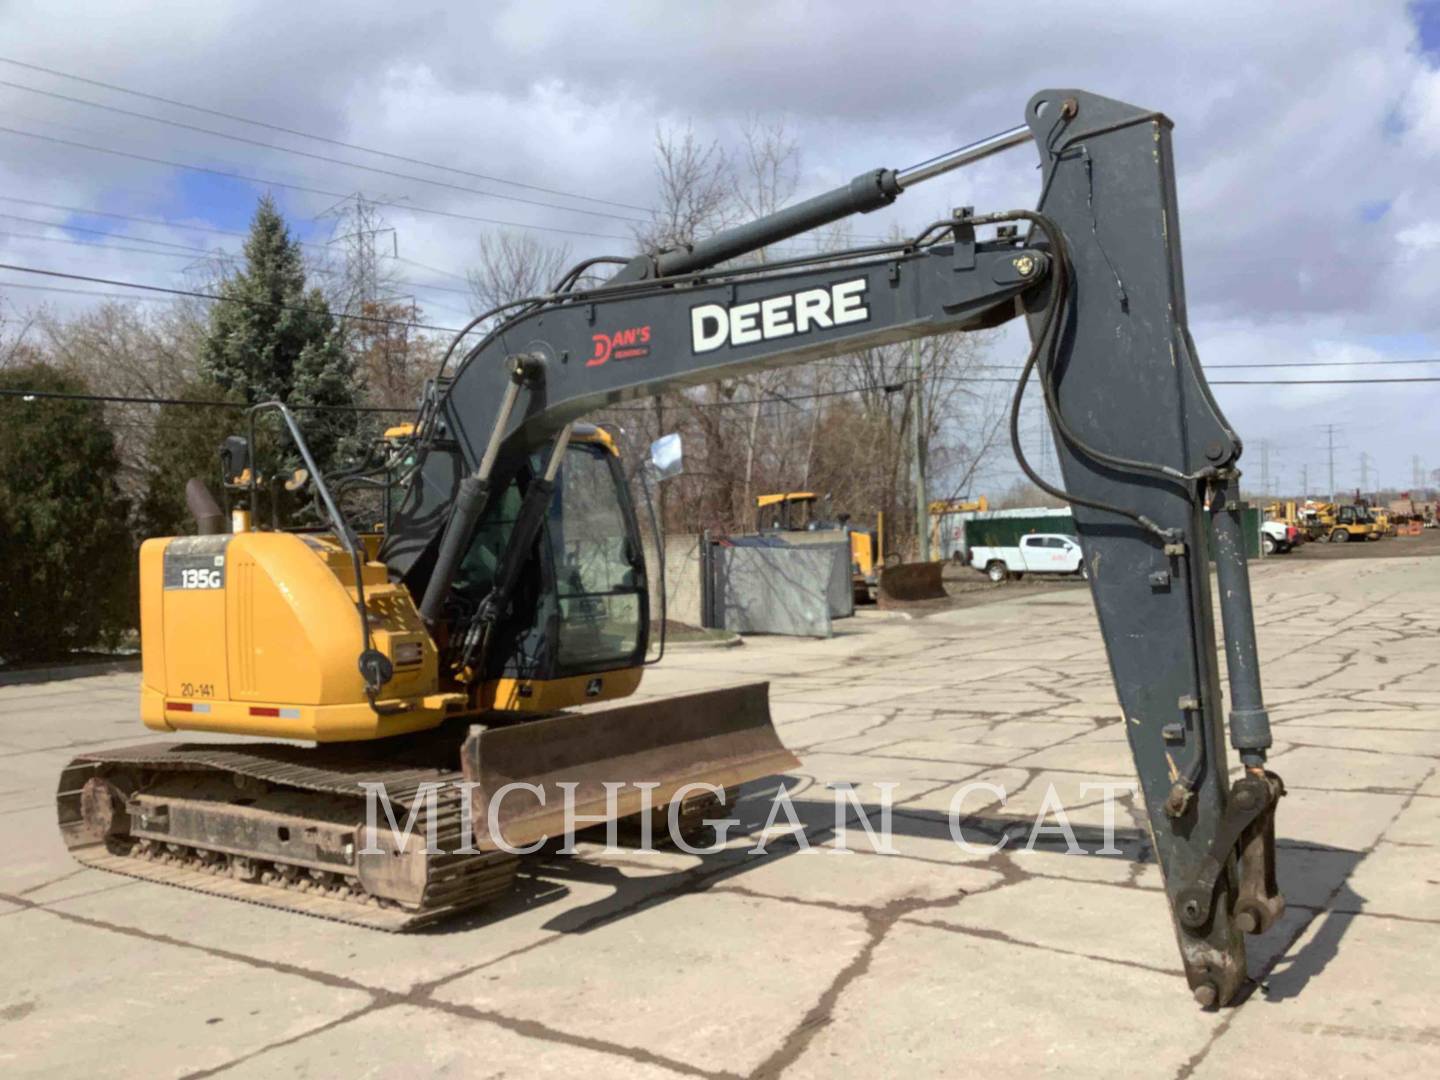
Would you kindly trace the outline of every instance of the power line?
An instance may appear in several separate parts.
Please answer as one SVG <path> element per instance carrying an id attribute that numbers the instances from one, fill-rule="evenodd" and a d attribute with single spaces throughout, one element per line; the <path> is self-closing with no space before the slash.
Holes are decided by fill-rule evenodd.
<path id="1" fill-rule="evenodd" d="M 1280 380 L 1208 380 L 1211 385 L 1248 386 L 1297 386 L 1320 385 L 1360 385 L 1410 383 L 1433 383 L 1440 382 L 1440 375 L 1426 377 L 1410 377 L 1384 378 L 1372 377 L 1349 379 L 1302 379 Z"/>
<path id="2" fill-rule="evenodd" d="M 307 311 L 311 309 L 270 301 L 257 301 L 202 292 L 65 272 L 55 270 L 0 263 L 0 269 L 76 281 L 115 286 L 175 296 L 270 309 Z M 339 313 L 327 310 L 327 314 L 336 319 L 429 330 L 450 334 L 460 334 L 458 329 L 359 314 Z"/>
<path id="3" fill-rule="evenodd" d="M 106 403 L 207 407 L 249 410 L 252 405 L 230 401 L 131 396 L 0 388 L 0 396 L 17 397 L 27 401 L 45 399 L 92 401 Z M 414 413 L 414 408 L 381 407 L 377 406 L 338 406 L 286 404 L 293 411 L 371 413 Z"/>
<path id="4" fill-rule="evenodd" d="M 1246 364 L 1212 364 L 1206 363 L 1201 366 L 1207 370 L 1222 369 L 1250 369 L 1312 367 L 1368 367 L 1373 366 L 1429 364 L 1440 363 L 1440 358 L 1416 358 L 1412 359 L 1374 359 L 1355 361 L 1310 361 L 1266 362 Z"/>
<path id="5" fill-rule="evenodd" d="M 133 236 L 123 233 L 58 223 L 11 214 L 0 213 L 0 218 L 50 228 L 62 229 L 71 232 L 81 233 L 175 249 L 189 253 L 212 255 L 216 253 L 214 249 L 207 249 Z"/>
<path id="6" fill-rule="evenodd" d="M 0 201 L 24 204 L 69 213 L 107 218 L 179 230 L 203 232 L 244 239 L 248 237 L 248 233 L 237 230 L 231 230 L 210 226 L 175 222 L 162 219 L 128 215 L 91 208 L 67 206 L 0 194 Z M 295 240 L 302 246 L 324 250 L 327 245 L 299 240 Z M 94 231 L 67 224 L 53 224 L 53 227 L 79 231 Z M 126 236 L 127 239 L 140 240 L 144 238 Z M 161 241 L 143 240 L 148 243 L 161 243 Z M 17 220 L 35 220 L 17 218 Z M 10 217 L 15 215 L 0 215 Z"/>
<path id="7" fill-rule="evenodd" d="M 292 183 L 266 179 L 209 167 L 187 164 L 116 149 L 4 126 L 0 126 L 0 132 L 109 155 L 122 157 L 168 168 L 175 168 L 238 180 L 249 183 L 338 199 L 349 199 L 353 193 L 337 192 Z M 629 242 L 629 237 L 495 219 L 418 205 L 407 201 L 370 200 L 376 205 L 408 210 L 415 212 L 499 226 Z"/>
<path id="8" fill-rule="evenodd" d="M 127 234 L 52 222 L 15 215 L 0 213 L 0 218 L 28 223 L 41 226 L 109 238 L 151 244 L 161 247 L 174 248 L 174 252 L 148 250 L 113 244 L 103 245 L 62 238 L 20 233 L 1 233 L 15 238 L 70 244 L 99 251 L 123 251 L 146 255 L 156 255 L 176 257 L 181 253 L 191 256 L 210 258 L 221 256 L 233 256 L 237 253 L 216 249 L 208 249 L 131 236 Z M 428 291 L 435 290 L 473 298 L 473 291 L 444 285 L 401 280 L 397 284 Z M 445 274 L 449 272 L 405 259 L 396 257 L 400 261 L 437 273 Z M 313 267 L 312 272 L 324 274 L 329 272 Z"/>
<path id="9" fill-rule="evenodd" d="M 645 225 L 646 219 L 597 210 L 591 210 L 480 189 L 364 164 L 293 148 L 285 147 L 203 127 L 7 81 L 0 79 L 0 86 L 33 93 L 72 103 L 237 142 L 247 145 L 356 169 L 407 181 L 416 182 L 485 197 L 545 208 Z"/>
<path id="10" fill-rule="evenodd" d="M 109 244 L 100 244 L 64 237 L 49 237 L 35 234 L 12 232 L 0 232 L 0 237 L 7 238 L 66 244 L 82 247 L 94 251 L 114 251 L 153 256 L 190 259 L 194 261 L 197 257 L 213 257 L 227 253 L 194 249 L 189 252 L 183 251 L 168 251 Z M 116 234 L 100 234 L 112 237 Z"/>
<path id="11" fill-rule="evenodd" d="M 1356 361 L 1303 361 L 1244 363 L 1202 363 L 1202 368 L 1206 371 L 1226 369 L 1231 370 L 1241 370 L 1275 368 L 1344 367 L 1367 367 L 1374 366 L 1435 364 L 1440 363 L 1440 358 L 1414 358 L 1410 359 L 1375 359 Z M 1019 372 L 1020 366 L 1005 365 L 981 362 L 973 365 L 978 368 Z"/>
<path id="12" fill-rule="evenodd" d="M 468 283 L 469 279 L 465 275 L 435 267 L 406 257 L 394 256 L 398 261 L 422 269 L 460 280 Z"/>
<path id="13" fill-rule="evenodd" d="M 347 142 L 168 98 L 1 56 L 0 62 L 64 79 L 232 121 L 386 158 L 514 187 L 648 213 L 651 208 L 570 192 L 489 175 Z"/>

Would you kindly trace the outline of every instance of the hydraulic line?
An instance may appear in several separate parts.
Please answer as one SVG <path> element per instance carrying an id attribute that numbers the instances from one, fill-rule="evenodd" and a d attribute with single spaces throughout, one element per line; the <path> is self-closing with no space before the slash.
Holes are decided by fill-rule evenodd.
<path id="1" fill-rule="evenodd" d="M 1023 365 L 1012 401 L 1009 426 L 1012 448 L 1024 474 L 1044 492 L 1069 503 L 1123 516 L 1135 522 L 1166 544 L 1178 538 L 1175 531 L 1163 528 L 1144 515 L 1113 504 L 1070 494 L 1046 481 L 1033 469 L 1024 453 L 1019 434 L 1019 414 L 1029 376 L 1044 356 L 1047 367 L 1051 361 L 1062 331 L 1059 316 L 1064 309 L 1069 293 L 1069 263 L 1061 231 L 1048 217 L 1031 211 L 1014 210 L 971 219 L 976 225 L 1013 220 L 1028 220 L 1043 231 L 1055 252 L 1055 270 L 1041 328 Z M 1058 427 L 1063 423 L 1055 412 Z M 1047 407 L 1052 404 L 1047 395 Z M 1063 435 L 1067 428 L 1060 427 Z"/>

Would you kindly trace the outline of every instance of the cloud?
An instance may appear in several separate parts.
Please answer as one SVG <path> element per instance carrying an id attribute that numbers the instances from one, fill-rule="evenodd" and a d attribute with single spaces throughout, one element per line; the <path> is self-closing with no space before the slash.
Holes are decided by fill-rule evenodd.
<path id="1" fill-rule="evenodd" d="M 46 1 L 0 7 L 0 54 L 478 173 L 641 206 L 652 197 L 651 143 L 657 124 L 691 121 L 704 136 L 731 140 L 747 115 L 786 116 L 803 146 L 801 195 L 821 191 L 875 165 L 903 166 L 1017 122 L 1028 95 L 1045 86 L 1080 86 L 1164 111 L 1174 119 L 1187 283 L 1201 355 L 1213 362 L 1439 355 L 1440 282 L 1428 269 L 1440 228 L 1432 187 L 1440 152 L 1440 77 L 1403 0 L 1352 0 L 1294 8 L 1226 0 L 1185 6 L 1118 0 L 1027 8 L 996 0 L 960 5 L 874 5 L 795 0 L 759 5 L 572 2 L 469 5 L 215 3 L 184 6 Z M 568 238 L 577 257 L 626 247 L 632 223 L 594 213 L 633 213 L 362 154 L 0 65 L 0 78 L 275 144 L 569 207 L 541 207 L 388 177 L 0 88 L 6 126 L 338 193 L 360 190 L 401 204 L 386 210 L 406 256 L 463 273 L 486 226 L 405 208 L 415 206 L 610 236 Z M 0 134 L 0 194 L 230 226 L 243 219 L 257 186 Z M 1220 388 L 1221 399 L 1250 442 L 1270 430 L 1298 462 L 1316 424 L 1343 415 L 1353 453 L 1367 448 L 1390 482 L 1407 482 L 1438 402 L 1425 384 L 1359 388 Z M 867 235 L 928 220 L 952 206 L 1004 207 L 1034 203 L 1034 161 L 1023 150 L 940 180 L 855 225 Z M 67 267 L 103 266 L 122 277 L 172 281 L 176 259 L 98 254 L 57 244 L 0 238 L 4 259 Z M 304 234 L 334 197 L 278 189 L 281 204 Z M 110 221 L 121 235 L 209 246 L 220 237 Z M 417 291 L 437 308 L 465 301 L 417 286 L 452 279 L 416 273 Z M 1024 343 L 1007 333 L 995 348 L 1016 356 Z"/>

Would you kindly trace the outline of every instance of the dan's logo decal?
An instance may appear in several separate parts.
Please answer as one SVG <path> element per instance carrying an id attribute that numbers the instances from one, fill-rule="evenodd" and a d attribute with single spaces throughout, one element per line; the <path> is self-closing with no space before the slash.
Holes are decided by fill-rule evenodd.
<path id="1" fill-rule="evenodd" d="M 597 333 L 592 336 L 594 351 L 586 366 L 591 367 L 600 366 L 612 360 L 620 361 L 644 357 L 648 355 L 650 350 L 651 326 L 646 325 L 619 330 L 613 333 Z"/>

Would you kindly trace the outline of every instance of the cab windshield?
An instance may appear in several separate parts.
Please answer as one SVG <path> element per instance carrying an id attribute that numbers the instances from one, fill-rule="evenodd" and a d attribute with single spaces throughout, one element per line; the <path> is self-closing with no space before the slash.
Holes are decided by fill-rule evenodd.
<path id="1" fill-rule="evenodd" d="M 551 506 L 547 532 L 556 579 L 559 608 L 559 660 L 561 667 L 590 667 L 630 657 L 640 645 L 641 599 L 643 566 L 619 494 L 609 452 L 600 445 L 572 442 L 557 480 L 557 490 Z"/>

